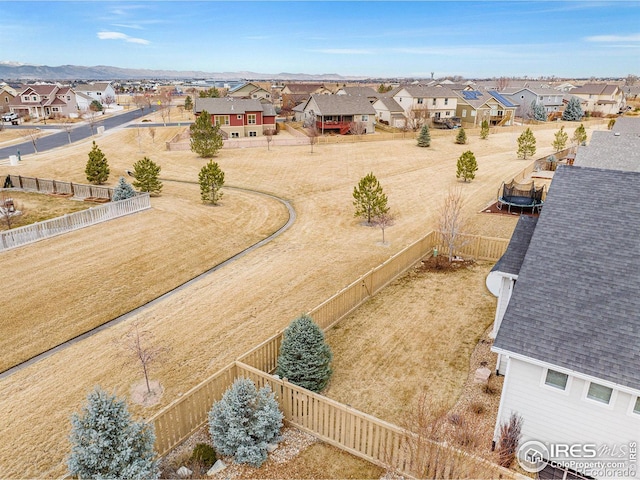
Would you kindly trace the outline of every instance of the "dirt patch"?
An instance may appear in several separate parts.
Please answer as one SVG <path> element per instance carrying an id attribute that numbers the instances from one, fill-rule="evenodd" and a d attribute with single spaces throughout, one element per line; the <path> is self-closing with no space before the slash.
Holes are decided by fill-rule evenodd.
<path id="1" fill-rule="evenodd" d="M 164 389 L 159 381 L 150 381 L 148 387 L 145 379 L 132 385 L 130 392 L 130 396 L 131 402 L 145 407 L 149 407 L 157 404 L 160 402 Z"/>

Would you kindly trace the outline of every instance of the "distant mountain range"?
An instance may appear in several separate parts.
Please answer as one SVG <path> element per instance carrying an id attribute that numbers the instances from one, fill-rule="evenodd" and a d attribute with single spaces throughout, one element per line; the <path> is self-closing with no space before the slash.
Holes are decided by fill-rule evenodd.
<path id="1" fill-rule="evenodd" d="M 88 67 L 84 66 L 69 65 L 55 66 L 20 64 L 16 62 L 0 61 L 0 79 L 5 81 L 10 80 L 121 80 L 144 79 L 150 80 L 157 79 L 211 79 L 221 81 L 246 80 L 294 80 L 317 81 L 334 81 L 361 80 L 367 77 L 342 76 L 338 74 L 324 74 L 314 75 L 299 73 L 289 73 L 267 74 L 246 71 L 232 72 L 175 71 L 171 70 L 132 69 L 101 65 Z"/>

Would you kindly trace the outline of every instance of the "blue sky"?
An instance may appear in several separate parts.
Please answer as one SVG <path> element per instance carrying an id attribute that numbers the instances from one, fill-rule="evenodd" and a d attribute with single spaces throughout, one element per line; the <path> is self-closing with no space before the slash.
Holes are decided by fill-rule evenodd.
<path id="1" fill-rule="evenodd" d="M 261 73 L 335 73 L 347 76 L 420 77 L 459 75 L 470 78 L 505 76 L 609 77 L 640 73 L 640 1 L 596 1 L 592 0 L 528 2 L 515 0 L 494 2 L 448 1 L 274 2 L 222 1 L 89 1 L 9 2 L 0 0 L 0 60 L 43 65 L 108 65 L 117 67 L 215 72 L 250 71 Z"/>

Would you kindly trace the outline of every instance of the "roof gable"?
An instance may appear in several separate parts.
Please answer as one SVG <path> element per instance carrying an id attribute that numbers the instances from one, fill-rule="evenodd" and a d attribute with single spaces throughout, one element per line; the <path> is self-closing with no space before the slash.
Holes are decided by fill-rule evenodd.
<path id="1" fill-rule="evenodd" d="M 330 95 L 312 94 L 307 104 L 308 105 L 312 100 L 319 111 L 315 112 L 318 115 L 343 115 L 366 114 L 375 115 L 376 112 L 367 97 L 344 95 Z"/>

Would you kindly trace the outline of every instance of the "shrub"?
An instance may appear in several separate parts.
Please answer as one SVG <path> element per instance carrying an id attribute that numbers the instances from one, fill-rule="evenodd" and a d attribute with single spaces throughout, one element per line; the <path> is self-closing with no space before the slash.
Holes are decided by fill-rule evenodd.
<path id="1" fill-rule="evenodd" d="M 498 451 L 499 458 L 498 463 L 505 468 L 509 468 L 515 458 L 521 436 L 521 432 L 523 420 L 522 417 L 514 413 L 512 413 L 508 421 L 501 424 Z"/>
<path id="2" fill-rule="evenodd" d="M 70 441 L 72 446 L 68 461 L 69 474 L 81 478 L 140 478 L 151 479 L 159 476 L 153 445 L 155 441 L 153 426 L 142 422 L 135 422 L 131 419 L 125 401 L 96 388 L 88 397 L 81 414 L 74 413 L 71 420 L 72 426 Z"/>
<path id="3" fill-rule="evenodd" d="M 198 443 L 193 450 L 190 459 L 191 462 L 196 462 L 208 469 L 216 462 L 217 458 L 215 450 L 212 446 L 204 443 Z"/>
<path id="4" fill-rule="evenodd" d="M 249 379 L 241 378 L 235 381 L 224 394 L 221 400 L 215 403 L 209 413 L 209 429 L 215 449 L 223 455 L 232 456 L 237 463 L 245 463 L 255 467 L 260 467 L 267 457 L 267 445 L 278 441 L 283 418 L 273 393 L 268 385 L 257 391 L 255 384 Z"/>
<path id="5" fill-rule="evenodd" d="M 420 147 L 429 147 L 431 139 L 428 125 L 426 123 L 422 128 L 418 137 L 417 141 L 417 145 Z"/>
<path id="6" fill-rule="evenodd" d="M 133 197 L 137 195 L 135 191 L 131 185 L 121 176 L 118 183 L 114 189 L 111 201 L 117 201 L 127 199 Z"/>
<path id="7" fill-rule="evenodd" d="M 317 324 L 313 321 L 311 317 L 305 314 L 295 320 L 285 329 L 276 371 L 279 376 L 286 378 L 297 385 L 316 392 L 322 391 L 326 386 L 332 374 L 331 364 L 332 353 L 325 339 L 324 334 Z"/>
<path id="8" fill-rule="evenodd" d="M 486 410 L 485 405 L 480 402 L 472 402 L 470 405 L 470 411 L 477 415 L 482 415 Z"/>
<path id="9" fill-rule="evenodd" d="M 465 128 L 460 128 L 456 137 L 455 142 L 457 144 L 466 144 L 467 140 L 466 133 L 464 129 Z"/>

